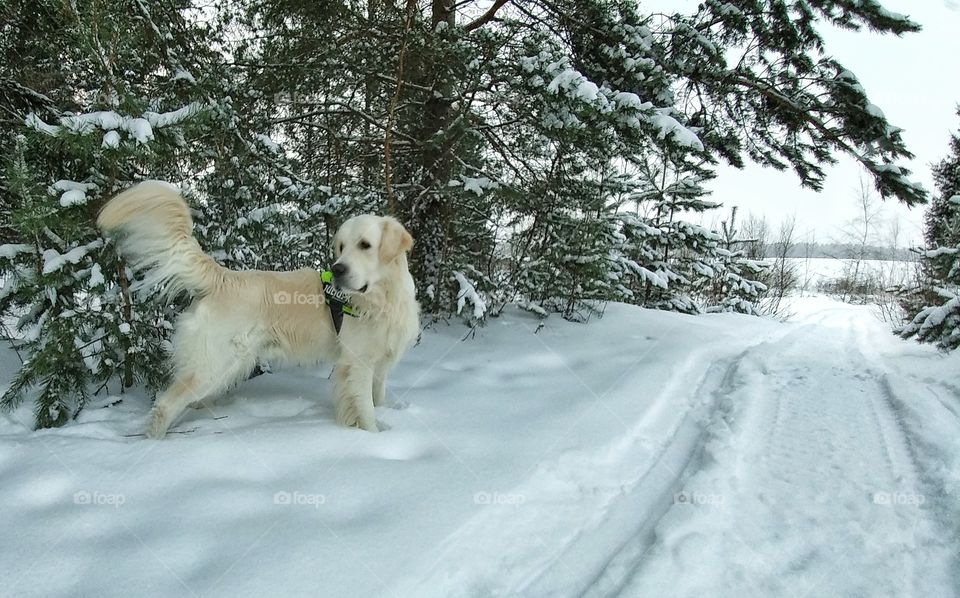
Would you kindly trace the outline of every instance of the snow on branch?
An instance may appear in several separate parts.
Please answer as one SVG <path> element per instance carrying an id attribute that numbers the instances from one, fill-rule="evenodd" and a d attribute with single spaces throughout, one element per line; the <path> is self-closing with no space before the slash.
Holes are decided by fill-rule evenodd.
<path id="1" fill-rule="evenodd" d="M 473 305 L 473 318 L 480 321 L 484 316 L 487 308 L 485 302 L 471 281 L 459 271 L 454 271 L 453 275 L 459 286 L 459 290 L 457 296 L 457 313 L 461 314 L 467 300 Z"/>
<path id="2" fill-rule="evenodd" d="M 178 124 L 200 112 L 203 106 L 195 102 L 173 111 L 161 113 L 147 111 L 140 117 L 121 115 L 114 111 L 98 111 L 84 114 L 63 116 L 59 120 L 59 124 L 48 124 L 33 113 L 27 115 L 25 122 L 26 126 L 52 137 L 56 137 L 66 133 L 77 135 L 88 135 L 99 129 L 105 132 L 103 143 L 104 147 L 118 147 L 120 139 L 117 131 L 123 131 L 139 144 L 145 144 L 154 138 L 153 129 L 166 127 Z"/>
<path id="3" fill-rule="evenodd" d="M 660 140 L 668 138 L 677 145 L 696 151 L 703 151 L 704 146 L 697 133 L 681 124 L 672 114 L 676 113 L 671 107 L 657 108 L 649 101 L 642 101 L 636 94 L 612 89 L 605 84 L 599 85 L 591 81 L 579 71 L 571 67 L 569 58 L 565 56 L 555 60 L 545 51 L 537 55 L 521 58 L 521 67 L 530 74 L 529 84 L 543 88 L 548 94 L 563 96 L 591 107 L 603 114 L 612 114 L 620 123 L 636 128 L 646 125 L 653 128 Z M 584 126 L 578 117 L 565 107 L 544 114 L 545 124 L 558 128 Z"/>

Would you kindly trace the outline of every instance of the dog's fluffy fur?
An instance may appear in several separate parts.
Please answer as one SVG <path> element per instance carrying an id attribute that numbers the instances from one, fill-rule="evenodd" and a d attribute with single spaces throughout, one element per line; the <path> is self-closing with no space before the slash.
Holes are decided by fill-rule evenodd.
<path id="1" fill-rule="evenodd" d="M 215 396 L 249 376 L 259 359 L 303 366 L 323 361 L 334 363 L 336 419 L 340 424 L 377 432 L 373 409 L 384 401 L 386 374 L 418 336 L 419 310 L 406 256 L 414 240 L 394 218 L 366 215 L 350 218 L 335 235 L 336 283 L 349 293 L 359 317 L 345 316 L 340 335 L 336 335 L 318 272 L 307 268 L 290 272 L 227 270 L 203 252 L 193 236 L 190 211 L 176 188 L 160 181 L 147 181 L 120 194 L 106 204 L 97 219 L 101 230 L 119 232 L 118 249 L 134 269 L 146 273 L 140 287 L 155 287 L 170 297 L 186 290 L 196 298 L 179 318 L 173 338 L 173 384 L 158 396 L 148 419 L 147 437 L 160 439 L 187 406 Z"/>

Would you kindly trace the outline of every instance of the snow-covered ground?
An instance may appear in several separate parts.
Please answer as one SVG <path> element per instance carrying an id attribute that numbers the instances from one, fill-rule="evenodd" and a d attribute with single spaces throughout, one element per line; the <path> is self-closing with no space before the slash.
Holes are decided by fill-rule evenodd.
<path id="1" fill-rule="evenodd" d="M 12 596 L 698 596 L 958 596 L 960 589 L 960 359 L 892 337 L 869 309 L 815 297 L 796 300 L 791 324 L 727 314 L 692 317 L 611 304 L 604 318 L 582 326 L 551 317 L 542 328 L 531 315 L 511 310 L 468 339 L 460 325 L 429 329 L 389 380 L 389 407 L 377 410 L 384 433 L 374 434 L 334 426 L 327 370 L 302 370 L 264 375 L 247 382 L 209 410 L 192 411 L 161 443 L 142 439 L 147 397 L 105 398 L 62 429 L 31 431 L 29 406 L 0 419 L 0 594 Z M 0 371 L 4 384 L 14 370 L 9 358 Z"/>

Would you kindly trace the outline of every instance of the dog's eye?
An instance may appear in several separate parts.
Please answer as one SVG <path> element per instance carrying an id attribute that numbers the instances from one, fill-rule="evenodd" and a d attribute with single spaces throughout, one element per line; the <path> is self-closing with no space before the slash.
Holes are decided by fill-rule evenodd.
<path id="1" fill-rule="evenodd" d="M 370 248 L 371 244 L 365 240 L 361 240 L 358 244 L 358 247 L 362 250 L 366 250 Z"/>
<path id="2" fill-rule="evenodd" d="M 344 245 L 342 242 L 341 242 L 338 247 L 338 252 L 340 252 L 342 253 Z"/>

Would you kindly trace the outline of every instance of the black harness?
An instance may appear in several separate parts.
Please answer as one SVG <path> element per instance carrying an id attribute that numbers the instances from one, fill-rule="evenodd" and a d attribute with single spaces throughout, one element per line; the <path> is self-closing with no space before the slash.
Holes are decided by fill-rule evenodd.
<path id="1" fill-rule="evenodd" d="M 354 317 L 358 316 L 357 312 L 353 306 L 349 303 L 347 295 L 340 289 L 333 284 L 333 274 L 329 271 L 322 271 L 320 276 L 324 292 L 324 299 L 329 309 L 336 333 L 339 335 L 342 325 L 344 314 Z"/>

